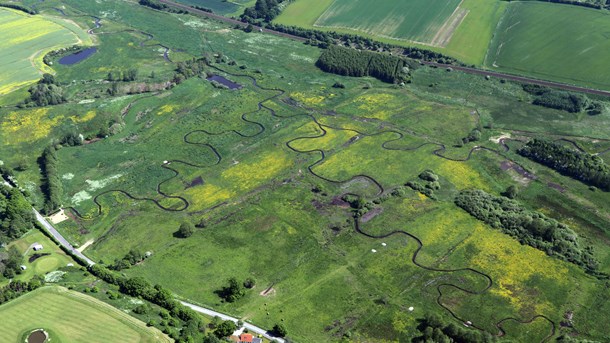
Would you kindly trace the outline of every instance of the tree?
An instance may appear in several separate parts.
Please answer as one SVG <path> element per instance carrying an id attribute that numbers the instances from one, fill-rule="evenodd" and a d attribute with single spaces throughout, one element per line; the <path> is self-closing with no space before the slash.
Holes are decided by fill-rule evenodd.
<path id="1" fill-rule="evenodd" d="M 230 336 L 237 328 L 236 324 L 232 321 L 228 320 L 224 321 L 217 326 L 214 332 L 215 336 L 219 338 L 222 338 Z"/>
<path id="2" fill-rule="evenodd" d="M 287 334 L 287 330 L 283 324 L 279 323 L 273 327 L 273 333 L 277 336 L 281 337 L 285 337 Z"/>
<path id="3" fill-rule="evenodd" d="M 228 281 L 229 285 L 223 288 L 220 293 L 221 297 L 225 299 L 228 302 L 234 302 L 238 300 L 245 295 L 245 292 L 242 284 L 238 282 L 236 278 L 230 278 Z"/>
<path id="4" fill-rule="evenodd" d="M 250 277 L 246 279 L 243 284 L 244 286 L 245 287 L 249 289 L 253 288 L 255 286 L 255 282 L 254 278 Z"/>
<path id="5" fill-rule="evenodd" d="M 190 222 L 183 222 L 180 226 L 177 235 L 182 238 L 186 238 L 190 237 L 194 233 L 195 229 L 194 225 Z"/>
<path id="6" fill-rule="evenodd" d="M 512 185 L 508 187 L 504 193 L 505 196 L 511 199 L 515 199 L 518 193 L 517 187 L 513 185 Z"/>

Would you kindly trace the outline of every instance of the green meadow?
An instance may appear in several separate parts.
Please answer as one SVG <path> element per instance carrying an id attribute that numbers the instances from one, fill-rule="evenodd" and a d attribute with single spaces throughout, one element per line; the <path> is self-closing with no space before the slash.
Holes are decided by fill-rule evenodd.
<path id="1" fill-rule="evenodd" d="M 412 82 L 403 86 L 387 84 L 371 78 L 353 78 L 324 73 L 314 65 L 322 50 L 292 40 L 257 32 L 247 33 L 206 18 L 154 11 L 131 2 L 111 0 L 98 2 L 64 0 L 66 17 L 83 27 L 92 27 L 90 15 L 101 17 L 102 28 L 93 29 L 99 52 L 74 66 L 56 66 L 57 76 L 70 100 L 65 104 L 40 108 L 13 108 L 25 95 L 23 89 L 1 99 L 0 118 L 0 158 L 6 166 L 23 166 L 15 174 L 37 208 L 42 206 L 41 175 L 37 160 L 46 146 L 72 132 L 86 136 L 85 144 L 59 148 L 57 169 L 62 188 L 61 201 L 71 218 L 56 226 L 73 245 L 91 243 L 83 252 L 99 264 L 109 266 L 135 248 L 152 256 L 120 273 L 141 277 L 170 289 L 178 298 L 242 318 L 267 329 L 282 322 L 294 342 L 405 342 L 423 334 L 416 329 L 425 315 L 438 314 L 443 322 L 463 326 L 467 320 L 487 332 L 506 342 L 536 342 L 566 334 L 599 341 L 607 340 L 610 334 L 600 319 L 608 315 L 606 282 L 587 274 L 572 264 L 525 245 L 478 220 L 453 204 L 459 191 L 479 188 L 496 196 L 516 185 L 518 202 L 570 226 L 594 250 L 602 272 L 610 273 L 610 224 L 608 195 L 519 156 L 515 151 L 530 138 L 569 139 L 593 154 L 610 149 L 610 111 L 606 108 L 598 115 L 576 114 L 532 105 L 533 98 L 519 84 L 425 66 L 411 68 Z M 74 311 L 87 314 L 74 320 L 89 324 L 93 315 L 113 329 L 99 334 L 107 341 L 153 341 L 155 334 L 112 310 L 99 315 L 100 304 L 84 310 L 81 297 L 59 288 L 44 288 L 0 307 L 0 311 L 16 311 L 41 296 L 51 322 L 19 319 L 17 329 L 4 329 L 8 341 L 35 327 L 45 327 L 57 341 L 67 342 L 78 334 L 55 314 L 57 301 L 75 301 Z M 473 61 L 480 59 L 494 19 L 507 7 L 513 11 L 515 4 L 464 0 L 461 6 L 470 10 L 445 49 L 464 52 Z M 204 73 L 161 88 L 175 79 L 180 62 L 207 57 L 206 71 L 242 85 L 242 89 L 228 90 L 206 81 Z M 217 294 L 231 277 L 255 279 L 255 285 L 234 303 L 225 302 Z M 45 274 L 70 260 L 55 248 L 51 255 L 34 262 L 25 275 Z M 404 185 L 429 169 L 440 177 L 432 198 Z M 107 74 L 132 68 L 139 70 L 135 81 L 116 81 L 118 94 L 113 94 Z M 299 20 L 313 24 L 331 3 L 315 2 Z M 52 243 L 38 232 L 11 243 L 24 252 L 34 242 Z M 295 0 L 277 20 L 291 22 L 306 2 Z M 361 198 L 370 210 L 358 218 L 345 195 Z M 192 236 L 181 239 L 176 233 L 182 222 L 198 224 Z M 338 8 L 328 20 L 353 16 L 347 7 Z M 482 32 L 479 43 L 460 45 L 473 32 Z M 397 31 L 426 36 L 423 25 Z M 559 327 L 569 311 L 574 315 L 573 327 Z M 518 164 L 537 177 L 529 179 L 510 166 Z M 95 280 L 89 274 L 75 289 L 88 288 Z M 481 132 L 478 142 L 463 142 L 474 130 Z M 440 4 L 426 20 L 438 20 L 442 12 Z M 122 307 L 100 292 L 95 297 Z M 490 14 L 481 22 L 475 13 Z"/>

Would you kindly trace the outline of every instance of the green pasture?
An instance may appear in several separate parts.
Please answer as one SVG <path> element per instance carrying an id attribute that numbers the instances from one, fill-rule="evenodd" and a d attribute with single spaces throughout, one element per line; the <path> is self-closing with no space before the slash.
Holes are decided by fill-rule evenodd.
<path id="1" fill-rule="evenodd" d="M 38 79 L 43 72 L 54 72 L 41 61 L 44 55 L 51 50 L 76 44 L 90 44 L 90 39 L 84 38 L 86 35 L 81 28 L 73 24 L 57 19 L 51 19 L 41 16 L 31 16 L 19 11 L 2 8 L 0 12 L 0 39 L 2 51 L 0 55 L 0 65 L 2 69 L 0 73 L 0 95 L 3 95 L 29 84 Z"/>
<path id="2" fill-rule="evenodd" d="M 552 80 L 602 89 L 610 89 L 610 76 L 605 72 L 607 68 L 604 60 L 610 47 L 608 36 L 610 28 L 610 17 L 608 12 L 574 6 L 542 3 L 538 2 L 514 2 L 509 5 L 501 20 L 484 63 L 488 68 Z"/>
<path id="3" fill-rule="evenodd" d="M 36 329 L 43 329 L 48 332 L 52 342 L 171 342 L 168 338 L 156 329 L 147 328 L 145 324 L 116 309 L 111 306 L 93 298 L 61 287 L 43 287 L 20 297 L 0 307 L 3 323 L 0 327 L 0 337 L 3 342 L 21 342 L 26 334 Z"/>

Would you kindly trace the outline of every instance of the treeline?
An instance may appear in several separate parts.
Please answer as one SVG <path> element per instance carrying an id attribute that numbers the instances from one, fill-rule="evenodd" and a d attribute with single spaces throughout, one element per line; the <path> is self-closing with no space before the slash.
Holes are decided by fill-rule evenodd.
<path id="1" fill-rule="evenodd" d="M 584 248 L 580 245 L 578 235 L 566 225 L 535 211 L 530 211 L 514 200 L 504 197 L 498 197 L 487 193 L 481 190 L 466 190 L 459 193 L 455 200 L 456 205 L 460 207 L 476 218 L 486 223 L 494 228 L 501 229 L 502 232 L 511 236 L 520 242 L 541 250 L 550 255 L 575 264 L 579 266 L 589 273 L 596 274 L 599 264 L 595 259 L 593 255 L 592 247 L 588 246 Z"/>
<path id="2" fill-rule="evenodd" d="M 0 304 L 3 304 L 24 294 L 34 290 L 42 286 L 44 282 L 40 277 L 36 277 L 28 282 L 22 281 L 13 281 L 4 287 L 0 288 Z"/>
<path id="3" fill-rule="evenodd" d="M 194 5 L 190 6 L 195 9 L 209 13 L 214 13 L 212 9 L 200 6 Z"/>
<path id="4" fill-rule="evenodd" d="M 359 51 L 354 49 L 332 45 L 322 53 L 316 64 L 323 71 L 340 75 L 357 77 L 368 76 L 374 77 L 382 81 L 392 83 L 406 81 L 409 77 L 408 66 L 405 60 L 399 57 L 366 51 Z"/>
<path id="5" fill-rule="evenodd" d="M 546 2 L 574 5 L 583 7 L 599 9 L 610 6 L 610 1 L 602 0 L 579 0 L 581 1 L 575 0 L 537 0 L 535 1 Z M 509 2 L 512 0 L 504 0 Z"/>
<path id="6" fill-rule="evenodd" d="M 137 249 L 132 249 L 121 259 L 116 259 L 114 263 L 107 268 L 114 270 L 119 271 L 130 268 L 130 267 L 135 265 L 143 261 L 148 256 L 144 253 L 143 253 Z"/>
<path id="7" fill-rule="evenodd" d="M 544 86 L 529 84 L 524 84 L 522 87 L 524 91 L 535 96 L 533 103 L 535 105 L 566 111 L 572 113 L 578 113 L 586 110 L 591 115 L 595 115 L 599 114 L 603 111 L 604 107 L 602 103 L 598 101 L 591 101 L 585 94 L 574 93 L 552 89 Z"/>
<path id="8" fill-rule="evenodd" d="M 63 191 L 60 176 L 57 169 L 58 159 L 56 153 L 57 149 L 54 145 L 50 145 L 44 150 L 40 159 L 40 163 L 43 176 L 43 181 L 42 190 L 45 197 L 45 201 L 43 207 L 43 212 L 48 215 L 52 213 L 61 206 L 61 199 Z"/>
<path id="9" fill-rule="evenodd" d="M 260 19 L 266 22 L 270 22 L 281 13 L 281 8 L 278 6 L 286 0 L 256 0 L 255 6 L 247 8 L 241 16 L 242 21 L 251 22 L 255 21 Z"/>
<path id="10" fill-rule="evenodd" d="M 63 94 L 63 90 L 59 85 L 53 75 L 45 73 L 39 82 L 35 85 L 29 88 L 30 97 L 20 105 L 29 107 L 34 106 L 42 107 L 44 106 L 61 104 L 67 101 L 67 100 Z"/>
<path id="11" fill-rule="evenodd" d="M 137 79 L 138 75 L 138 69 L 133 68 L 126 70 L 112 71 L 107 74 L 106 80 L 111 82 L 118 81 L 122 81 L 127 82 L 134 81 Z"/>
<path id="12" fill-rule="evenodd" d="M 34 227 L 35 220 L 31 204 L 28 201 L 18 188 L 13 188 L 3 185 L 0 178 L 0 246 L 20 237 Z"/>
<path id="13" fill-rule="evenodd" d="M 139 0 L 139 4 L 156 10 L 164 11 L 172 13 L 186 14 L 189 12 L 187 11 L 174 9 L 160 2 L 153 0 Z"/>
<path id="14" fill-rule="evenodd" d="M 490 334 L 484 331 L 473 330 L 460 327 L 453 323 L 446 324 L 436 315 L 427 315 L 422 321 L 418 328 L 422 335 L 414 338 L 411 342 L 418 343 L 426 343 L 430 342 L 439 343 L 450 343 L 454 342 L 467 343 L 490 343 L 495 342 L 498 340 Z"/>
<path id="15" fill-rule="evenodd" d="M 38 14 L 38 11 L 36 9 L 32 9 L 27 7 L 16 4 L 0 3 L 0 7 L 2 7 L 14 9 L 21 11 L 22 11 L 29 14 L 34 15 Z"/>
<path id="16" fill-rule="evenodd" d="M 605 191 L 610 191 L 610 168 L 604 162 L 602 158 L 598 156 L 576 151 L 556 143 L 541 139 L 533 139 L 517 151 L 521 155 L 555 170 L 562 174 L 576 179 L 588 184 L 599 188 Z"/>
<path id="17" fill-rule="evenodd" d="M 128 278 L 120 275 L 98 264 L 87 267 L 90 273 L 110 284 L 118 286 L 121 293 L 134 297 L 138 297 L 155 304 L 167 310 L 171 316 L 179 319 L 185 322 L 184 328 L 197 328 L 197 330 L 181 330 L 180 335 L 174 339 L 178 342 L 191 342 L 200 337 L 193 337 L 201 332 L 198 329 L 203 327 L 200 317 L 196 312 L 175 300 L 171 292 L 167 289 L 159 285 L 152 286 L 148 281 L 141 277 Z"/>

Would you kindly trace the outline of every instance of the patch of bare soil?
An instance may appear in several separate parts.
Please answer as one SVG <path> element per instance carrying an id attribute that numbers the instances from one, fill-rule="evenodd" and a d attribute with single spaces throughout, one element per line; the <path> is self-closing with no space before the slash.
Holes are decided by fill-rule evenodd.
<path id="1" fill-rule="evenodd" d="M 371 220 L 375 217 L 383 212 L 383 208 L 379 207 L 378 207 L 371 210 L 364 214 L 361 218 L 361 222 L 364 223 L 365 223 Z"/>
<path id="2" fill-rule="evenodd" d="M 270 287 L 260 292 L 259 295 L 266 297 L 268 296 L 275 295 L 276 291 L 273 287 Z"/>
<path id="3" fill-rule="evenodd" d="M 550 182 L 548 182 L 547 185 L 551 188 L 555 189 L 562 193 L 563 193 L 567 190 L 565 188 L 558 184 Z"/>
<path id="4" fill-rule="evenodd" d="M 431 45 L 439 47 L 444 47 L 448 44 L 452 37 L 455 31 L 460 25 L 463 21 L 469 12 L 469 11 L 458 6 L 451 16 L 447 20 L 443 25 L 437 32 L 431 41 Z"/>

